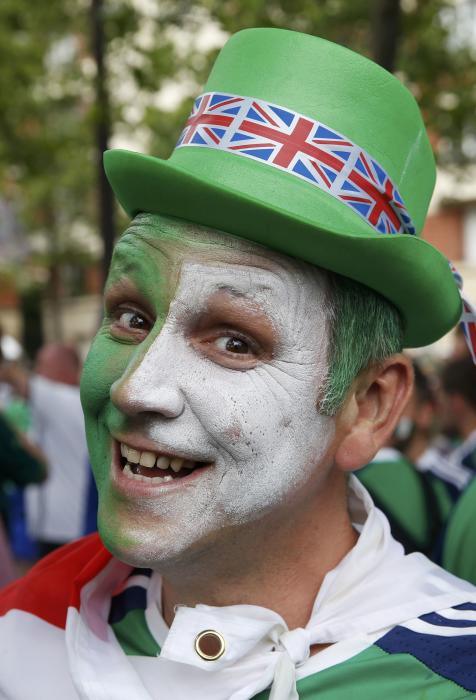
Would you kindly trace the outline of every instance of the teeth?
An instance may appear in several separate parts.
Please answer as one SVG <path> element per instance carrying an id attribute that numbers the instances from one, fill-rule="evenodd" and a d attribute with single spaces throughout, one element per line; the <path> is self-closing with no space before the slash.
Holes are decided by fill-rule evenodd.
<path id="1" fill-rule="evenodd" d="M 181 458 L 174 458 L 170 460 L 170 466 L 175 473 L 179 472 L 182 467 L 184 460 Z"/>
<path id="2" fill-rule="evenodd" d="M 128 448 L 127 458 L 128 462 L 136 464 L 139 463 L 140 457 L 140 452 L 132 448 Z"/>
<path id="3" fill-rule="evenodd" d="M 162 456 L 157 459 L 157 463 L 156 466 L 161 469 L 165 469 L 169 468 L 170 464 L 170 458 L 163 456 Z"/>
<path id="4" fill-rule="evenodd" d="M 145 451 L 141 452 L 123 443 L 120 443 L 120 450 L 122 457 L 126 459 L 129 464 L 139 464 L 144 467 L 149 468 L 157 467 L 163 470 L 170 468 L 177 474 L 183 468 L 193 469 L 197 464 L 191 460 L 187 460 L 177 457 L 170 458 L 164 455 L 159 456 L 153 452 Z M 132 475 L 139 478 L 143 475 Z M 154 477 L 160 479 L 163 477 Z M 143 477 L 149 479 L 151 477 Z"/>
<path id="5" fill-rule="evenodd" d="M 152 481 L 154 483 L 161 483 L 168 482 L 173 480 L 173 477 L 169 475 L 167 475 L 163 477 L 153 477 L 152 479 L 148 479 L 148 481 Z"/>
<path id="6" fill-rule="evenodd" d="M 140 456 L 139 464 L 145 467 L 150 468 L 154 467 L 155 465 L 156 459 L 156 455 L 150 452 L 142 452 Z"/>
<path id="7" fill-rule="evenodd" d="M 134 474 L 129 463 L 124 466 L 123 472 L 129 479 L 141 481 L 145 482 L 150 484 L 151 482 L 157 484 L 172 481 L 173 477 L 169 475 L 165 475 L 164 477 L 155 477 L 151 478 L 138 474 Z"/>

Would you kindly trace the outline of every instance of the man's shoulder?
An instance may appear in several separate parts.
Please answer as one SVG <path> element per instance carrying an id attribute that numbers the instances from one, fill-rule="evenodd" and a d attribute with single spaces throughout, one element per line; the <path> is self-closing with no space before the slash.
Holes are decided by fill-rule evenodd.
<path id="1" fill-rule="evenodd" d="M 453 683 L 471 693 L 476 693 L 476 604 L 475 600 L 449 608 L 425 614 L 415 619 L 397 625 L 374 643 L 388 655 L 408 655 L 442 679 Z"/>
<path id="2" fill-rule="evenodd" d="M 14 610 L 30 613 L 57 627 L 64 628 L 69 605 L 77 605 L 80 587 L 104 566 L 111 556 L 105 549 L 96 533 L 60 548 L 40 561 L 23 577 L 0 591 L 0 617 Z"/>

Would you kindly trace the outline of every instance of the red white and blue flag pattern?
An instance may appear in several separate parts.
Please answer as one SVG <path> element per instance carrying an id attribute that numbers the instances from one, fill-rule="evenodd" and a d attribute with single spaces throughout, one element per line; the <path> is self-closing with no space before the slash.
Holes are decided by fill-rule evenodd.
<path id="1" fill-rule="evenodd" d="M 452 273 L 459 290 L 462 302 L 462 313 L 460 321 L 460 324 L 464 334 L 466 342 L 474 363 L 476 364 L 476 309 L 463 294 L 463 280 L 462 276 L 456 268 L 453 263 L 449 262 Z"/>
<path id="2" fill-rule="evenodd" d="M 288 109 L 265 101 L 243 96 L 210 92 L 199 96 L 195 101 L 192 112 L 178 141 L 177 148 L 194 146 L 218 149 L 257 160 L 284 171 L 325 191 L 349 207 L 366 221 L 375 230 L 384 234 L 414 234 L 416 229 L 397 189 L 382 166 L 365 151 L 350 140 L 327 125 Z"/>

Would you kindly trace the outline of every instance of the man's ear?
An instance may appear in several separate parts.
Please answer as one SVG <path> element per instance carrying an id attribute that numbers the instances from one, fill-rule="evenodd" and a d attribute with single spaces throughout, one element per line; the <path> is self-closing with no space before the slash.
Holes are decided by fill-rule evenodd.
<path id="1" fill-rule="evenodd" d="M 403 410 L 411 394 L 413 386 L 413 372 L 411 360 L 400 353 L 388 358 L 380 364 L 362 371 L 354 381 L 345 403 L 336 420 L 337 433 L 342 436 L 335 456 L 335 466 L 345 471 L 357 469 L 370 462 L 378 450 L 388 441 Z"/>

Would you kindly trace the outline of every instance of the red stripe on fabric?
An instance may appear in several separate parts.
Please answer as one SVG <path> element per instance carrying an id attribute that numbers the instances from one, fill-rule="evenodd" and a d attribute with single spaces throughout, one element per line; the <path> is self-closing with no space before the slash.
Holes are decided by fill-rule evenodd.
<path id="1" fill-rule="evenodd" d="M 337 146 L 352 147 L 355 145 L 350 142 L 334 139 L 328 139 L 315 138 L 311 139 L 312 143 L 323 145 L 330 145 Z"/>
<path id="2" fill-rule="evenodd" d="M 247 150 L 254 149 L 271 148 L 275 148 L 276 143 L 254 143 L 246 144 L 243 142 L 237 145 L 228 147 L 231 150 Z"/>
<path id="3" fill-rule="evenodd" d="M 375 184 L 378 184 L 374 176 L 367 160 L 365 154 L 361 151 L 359 155 L 359 157 L 366 170 L 369 177 Z"/>
<path id="4" fill-rule="evenodd" d="M 212 130 L 207 127 L 205 127 L 204 130 L 207 134 L 214 142 L 218 144 L 220 141 L 220 139 L 216 136 Z"/>
<path id="5" fill-rule="evenodd" d="M 256 111 L 263 117 L 276 127 L 279 128 L 279 126 L 278 122 L 273 119 L 270 114 L 265 112 L 263 108 L 255 101 L 254 101 L 252 105 L 252 108 Z"/>
<path id="6" fill-rule="evenodd" d="M 213 111 L 218 109 L 222 109 L 225 106 L 227 106 L 236 102 L 240 102 L 244 99 L 240 97 L 235 97 L 224 101 L 216 103 L 216 104 L 210 107 L 209 106 L 209 111 Z"/>
<path id="7" fill-rule="evenodd" d="M 471 345 L 473 349 L 473 351 L 476 351 L 476 325 L 474 322 L 470 322 L 465 324 L 467 331 L 469 340 Z"/>
<path id="8" fill-rule="evenodd" d="M 311 160 L 310 162 L 311 164 L 326 184 L 328 188 L 330 188 L 332 183 L 331 182 L 328 177 L 326 177 L 325 173 L 315 161 Z"/>
<path id="9" fill-rule="evenodd" d="M 310 120 L 301 117 L 297 122 L 291 133 L 284 133 L 276 129 L 271 128 L 261 124 L 257 124 L 245 119 L 240 126 L 239 130 L 280 142 L 281 147 L 273 161 L 277 165 L 284 167 L 288 167 L 290 163 L 297 153 L 301 152 L 311 156 L 321 161 L 339 171 L 344 167 L 344 163 L 338 159 L 306 141 L 314 127 L 314 123 Z"/>
<path id="10" fill-rule="evenodd" d="M 386 193 L 382 193 L 360 174 L 358 171 L 354 170 L 349 174 L 348 179 L 354 183 L 369 195 L 374 201 L 374 205 L 369 220 L 371 224 L 376 224 L 382 212 L 385 212 L 396 228 L 399 229 L 401 225 L 400 219 L 392 207 L 390 202 Z"/>
<path id="11" fill-rule="evenodd" d="M 43 559 L 29 571 L 27 575 L 0 591 L 0 615 L 4 615 L 11 610 L 19 610 L 30 613 L 59 628 L 65 628 L 68 607 L 73 606 L 79 608 L 79 595 L 82 587 L 102 570 L 112 556 L 104 547 L 96 533 L 87 537 L 62 547 Z"/>

